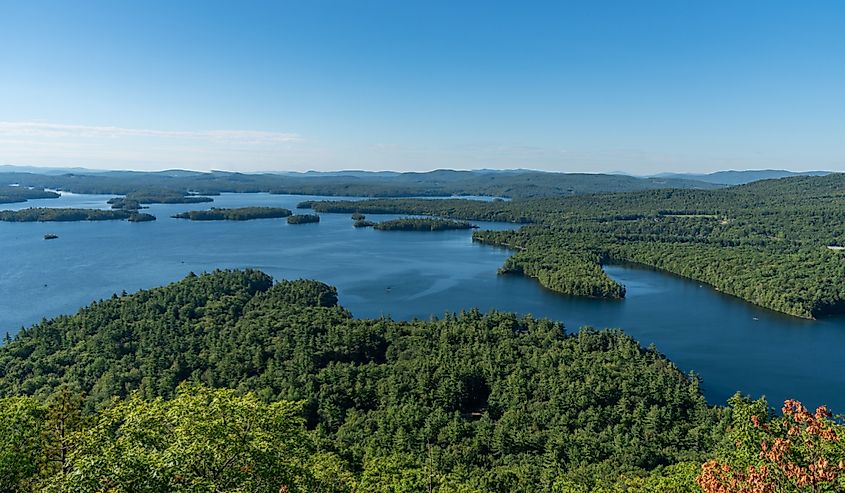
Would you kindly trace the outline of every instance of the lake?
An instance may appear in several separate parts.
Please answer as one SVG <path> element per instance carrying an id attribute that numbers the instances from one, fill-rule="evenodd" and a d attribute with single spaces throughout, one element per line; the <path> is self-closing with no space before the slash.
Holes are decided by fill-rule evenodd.
<path id="1" fill-rule="evenodd" d="M 396 319 L 423 318 L 474 307 L 532 314 L 562 321 L 570 332 L 584 325 L 621 328 L 645 346 L 653 343 L 685 372 L 694 371 L 701 376 L 703 389 L 710 403 L 721 404 L 737 390 L 755 396 L 764 395 L 778 408 L 785 398 L 797 398 L 809 406 L 827 403 L 836 412 L 845 412 L 845 317 L 811 321 L 785 316 L 753 306 L 694 282 L 656 271 L 630 266 L 607 266 L 607 272 L 627 287 L 627 298 L 621 301 L 597 300 L 558 295 L 542 288 L 533 280 L 514 275 L 500 276 L 495 273 L 510 253 L 503 249 L 471 242 L 471 231 L 415 232 L 388 232 L 354 228 L 348 214 L 322 214 L 319 224 L 289 225 L 282 219 L 195 222 L 170 218 L 174 213 L 211 207 L 274 206 L 293 209 L 302 200 L 331 199 L 326 197 L 255 194 L 223 194 L 207 204 L 156 204 L 147 209 L 159 219 L 145 224 L 120 221 L 55 223 L 0 223 L 0 333 L 15 332 L 46 317 L 71 313 L 94 300 L 176 281 L 192 271 L 197 273 L 217 268 L 257 268 L 279 278 L 314 278 L 338 287 L 340 302 L 357 317 L 391 316 Z M 20 204 L 0 204 L 0 210 L 41 206 L 109 208 L 105 201 L 113 196 L 64 194 L 60 199 L 42 199 Z M 508 229 L 518 227 L 510 224 L 476 222 L 484 229 Z M 58 234 L 59 239 L 44 241 L 46 233 Z M 400 216 L 371 215 L 377 221 Z"/>

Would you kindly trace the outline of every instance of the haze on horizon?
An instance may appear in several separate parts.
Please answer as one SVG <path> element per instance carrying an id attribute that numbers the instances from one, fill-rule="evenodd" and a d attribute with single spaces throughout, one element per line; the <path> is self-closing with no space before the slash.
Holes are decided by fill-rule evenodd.
<path id="1" fill-rule="evenodd" d="M 723 169 L 845 170 L 845 3 L 831 0 L 812 2 L 726 2 L 623 1 L 523 3 L 451 2 L 83 2 L 47 2 L 0 2 L 0 164 L 146 170 L 173 169 L 250 171 L 363 169 L 404 171 L 437 169 L 522 168 L 569 172 L 708 172 Z"/>

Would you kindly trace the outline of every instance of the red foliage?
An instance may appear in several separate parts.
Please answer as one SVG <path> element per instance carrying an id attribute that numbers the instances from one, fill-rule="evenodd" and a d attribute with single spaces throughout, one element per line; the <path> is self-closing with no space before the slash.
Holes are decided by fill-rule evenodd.
<path id="1" fill-rule="evenodd" d="M 755 464 L 739 468 L 713 460 L 704 464 L 696 483 L 707 493 L 775 493 L 787 487 L 790 491 L 819 491 L 819 487 L 831 485 L 841 477 L 845 478 L 845 459 L 834 463 L 826 454 L 828 444 L 840 442 L 830 411 L 824 405 L 811 414 L 799 401 L 787 400 L 782 408 L 783 417 L 766 424 L 753 414 L 750 419 L 753 427 L 761 432 L 763 437 L 759 444 L 759 461 Z M 743 444 L 737 443 L 738 448 Z"/>

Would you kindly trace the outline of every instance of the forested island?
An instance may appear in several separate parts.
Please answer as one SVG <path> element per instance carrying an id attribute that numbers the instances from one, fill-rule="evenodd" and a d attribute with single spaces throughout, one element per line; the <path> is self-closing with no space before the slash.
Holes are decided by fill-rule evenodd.
<path id="1" fill-rule="evenodd" d="M 197 221 L 228 220 L 240 221 L 257 219 L 280 218 L 289 217 L 292 213 L 289 209 L 272 207 L 244 207 L 242 208 L 212 208 L 209 210 L 198 210 L 179 213 L 173 216 L 174 218 L 187 219 Z"/>
<path id="2" fill-rule="evenodd" d="M 0 211 L 0 221 L 13 222 L 61 222 L 84 221 L 123 220 L 142 221 L 155 219 L 155 217 L 148 214 L 142 214 L 121 210 L 105 210 L 82 208 L 28 208 L 15 211 Z"/>
<path id="3" fill-rule="evenodd" d="M 155 190 L 153 191 L 146 191 L 132 192 L 123 197 L 116 197 L 108 200 L 107 203 L 111 205 L 113 209 L 136 210 L 147 204 L 157 204 L 196 203 L 212 202 L 213 198 L 165 190 Z"/>
<path id="4" fill-rule="evenodd" d="M 275 282 L 262 272 L 248 270 L 192 275 L 175 284 L 97 302 L 73 315 L 59 317 L 22 330 L 0 348 L 0 490 L 21 492 L 50 491 L 141 493 L 243 491 L 271 492 L 537 492 L 726 492 L 731 485 L 763 485 L 773 491 L 837 491 L 845 486 L 845 428 L 823 408 L 814 413 L 789 400 L 778 417 L 764 401 L 735 396 L 727 407 L 707 405 L 694 375 L 685 375 L 655 349 L 645 349 L 620 331 L 598 331 L 588 328 L 568 334 L 559 323 L 506 313 L 470 311 L 427 321 L 361 320 L 338 305 L 335 288 L 309 280 Z"/>
<path id="5" fill-rule="evenodd" d="M 213 202 L 212 197 L 198 195 L 193 193 L 168 190 L 143 190 L 127 193 L 123 200 L 139 202 L 141 204 L 183 204 L 202 203 Z M 116 198 L 111 200 L 119 201 L 122 198 Z"/>
<path id="6" fill-rule="evenodd" d="M 373 229 L 384 231 L 434 231 L 457 230 L 474 229 L 478 227 L 468 222 L 443 219 L 427 218 L 403 218 L 379 222 L 373 225 Z"/>
<path id="7" fill-rule="evenodd" d="M 0 186 L 0 204 L 5 203 L 16 203 L 25 202 L 31 199 L 44 199 L 59 198 L 60 194 L 42 189 L 31 189 L 27 187 L 6 185 L 8 186 Z"/>
<path id="8" fill-rule="evenodd" d="M 762 181 L 719 190 L 663 190 L 493 202 L 413 199 L 315 202 L 311 206 L 318 212 L 427 214 L 466 220 L 503 220 L 529 224 L 518 231 L 476 231 L 474 240 L 509 247 L 517 252 L 502 268 L 501 272 L 521 272 L 538 279 L 541 284 L 560 293 L 617 298 L 624 295 L 624 289 L 606 276 L 601 267 L 604 263 L 629 262 L 657 268 L 705 283 L 723 292 L 767 308 L 803 318 L 815 318 L 845 311 L 845 257 L 826 247 L 845 243 L 845 174 L 805 176 Z"/>
<path id="9" fill-rule="evenodd" d="M 357 228 L 361 228 L 372 227 L 376 225 L 376 222 L 366 220 L 366 217 L 363 213 L 356 212 L 351 215 L 351 219 L 353 220 L 353 227 Z"/>
<path id="10" fill-rule="evenodd" d="M 287 217 L 288 224 L 299 224 L 316 223 L 320 222 L 320 216 L 316 214 L 299 214 L 297 215 L 291 215 Z"/>
<path id="11" fill-rule="evenodd" d="M 156 220 L 156 216 L 146 213 L 139 213 L 131 213 L 127 219 L 128 221 L 133 222 L 147 222 Z"/>
<path id="12" fill-rule="evenodd" d="M 112 209 L 134 210 L 138 210 L 144 208 L 139 201 L 133 199 L 119 198 L 112 198 L 107 201 L 108 204 L 110 204 Z"/>

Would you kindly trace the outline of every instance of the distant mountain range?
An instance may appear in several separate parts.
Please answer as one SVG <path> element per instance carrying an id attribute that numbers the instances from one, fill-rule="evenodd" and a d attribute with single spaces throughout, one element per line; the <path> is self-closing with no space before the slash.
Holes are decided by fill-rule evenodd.
<path id="1" fill-rule="evenodd" d="M 330 171 L 242 173 L 222 171 L 203 172 L 183 170 L 166 170 L 153 172 L 94 170 L 82 168 L 46 168 L 0 165 L 0 184 L 19 184 L 23 186 L 87 193 L 122 194 L 142 190 L 164 190 L 207 193 L 234 192 L 259 192 L 327 195 L 348 195 L 390 197 L 469 195 L 501 196 L 514 198 L 547 197 L 610 192 L 625 192 L 665 188 L 690 189 L 708 189 L 739 185 L 766 179 L 800 176 L 817 176 L 830 174 L 824 171 L 793 172 L 782 170 L 723 171 L 707 174 L 664 173 L 647 177 L 638 177 L 625 174 L 575 173 L 548 172 L 522 169 L 498 170 L 485 169 L 468 171 L 444 169 L 425 172 L 406 172 L 350 170 Z"/>
<path id="2" fill-rule="evenodd" d="M 798 176 L 824 176 L 832 173 L 828 171 L 815 171 L 795 172 L 784 170 L 769 170 L 732 170 L 722 171 L 706 174 L 678 173 L 663 173 L 652 176 L 659 178 L 668 178 L 693 180 L 716 184 L 731 185 L 739 185 L 767 179 L 777 179 Z"/>
<path id="3" fill-rule="evenodd" d="M 16 184 L 27 187 L 75 192 L 119 195 L 140 191 L 193 192 L 207 194 L 227 192 L 261 192 L 312 195 L 398 197 L 479 195 L 511 198 L 554 197 L 607 192 L 624 192 L 665 188 L 702 189 L 719 188 L 723 185 L 682 178 L 652 177 L 648 178 L 620 175 L 581 173 L 558 173 L 524 170 L 484 170 L 464 171 L 443 169 L 426 172 L 384 172 L 350 171 L 294 173 L 239 173 L 219 171 L 203 172 L 172 170 L 153 172 L 123 171 L 102 171 L 92 172 L 82 169 L 72 169 L 62 174 L 53 170 L 49 173 L 40 173 L 0 170 L 0 185 Z"/>

